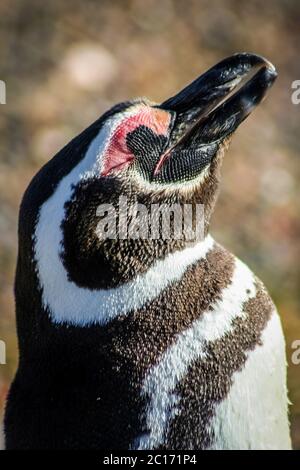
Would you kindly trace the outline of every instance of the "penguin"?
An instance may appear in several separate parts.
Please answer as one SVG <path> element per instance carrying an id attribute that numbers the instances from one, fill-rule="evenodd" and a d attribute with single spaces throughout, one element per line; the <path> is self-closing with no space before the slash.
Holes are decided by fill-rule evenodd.
<path id="1" fill-rule="evenodd" d="M 232 136 L 240 124 L 263 99 L 277 77 L 275 67 L 265 58 L 251 53 L 238 53 L 221 61 L 175 95 L 159 105 L 143 98 L 115 105 L 62 149 L 34 176 L 22 199 L 19 218 L 19 246 L 15 285 L 17 328 L 19 347 L 19 365 L 7 398 L 4 426 L 6 449 L 96 449 L 151 450 L 290 449 L 285 347 L 283 332 L 277 311 L 264 285 L 246 265 L 214 240 L 210 234 L 209 227 L 218 192 L 221 164 Z M 188 237 L 159 237 L 100 236 L 98 228 L 104 216 L 99 215 L 99 207 L 116 207 L 116 218 L 120 222 L 121 214 L 118 203 L 120 197 L 125 197 L 129 207 L 140 205 L 149 209 L 163 205 L 199 205 L 203 208 L 201 236 L 191 241 Z M 141 211 L 142 226 L 146 224 L 145 213 Z"/>

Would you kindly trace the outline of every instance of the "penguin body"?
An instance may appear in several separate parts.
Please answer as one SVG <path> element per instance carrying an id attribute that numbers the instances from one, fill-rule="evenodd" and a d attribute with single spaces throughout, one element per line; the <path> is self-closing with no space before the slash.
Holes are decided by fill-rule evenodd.
<path id="1" fill-rule="evenodd" d="M 189 101 L 192 94 L 200 109 L 204 84 L 213 77 L 216 82 L 204 94 L 221 97 L 233 86 L 217 82 L 215 67 L 199 82 L 159 106 L 140 100 L 117 105 L 67 145 L 33 179 L 24 196 L 20 211 L 19 230 L 19 251 L 15 289 L 20 356 L 19 367 L 8 397 L 5 420 L 6 448 L 164 449 L 290 449 L 287 401 L 284 340 L 278 314 L 263 285 L 244 264 L 213 240 L 209 233 L 209 222 L 217 194 L 220 166 L 232 130 L 215 123 L 234 108 L 232 101 L 221 109 L 221 116 L 212 111 L 204 121 L 196 119 L 201 142 L 194 137 L 195 111 Z M 97 233 L 97 207 L 117 201 L 120 196 L 125 196 L 131 205 L 142 204 L 148 208 L 156 204 L 200 204 L 204 206 L 203 237 L 191 244 L 185 239 L 100 239 Z M 244 74 L 254 65 L 261 64 L 267 88 L 276 75 L 264 59 L 241 53 L 217 65 L 218 76 L 224 68 L 234 77 Z M 188 137 L 177 136 L 183 122 L 188 124 Z M 253 91 L 249 84 L 243 97 L 249 97 Z"/>

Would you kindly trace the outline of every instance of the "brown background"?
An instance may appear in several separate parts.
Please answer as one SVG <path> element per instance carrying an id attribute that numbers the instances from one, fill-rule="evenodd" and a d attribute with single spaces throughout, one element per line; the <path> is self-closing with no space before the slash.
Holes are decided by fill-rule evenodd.
<path id="1" fill-rule="evenodd" d="M 300 339 L 299 280 L 299 209 L 300 105 L 296 106 L 291 103 L 291 83 L 300 78 L 299 46 L 300 2 L 296 0 L 242 1 L 189 0 L 71 1 L 52 0 L 48 3 L 36 0 L 0 0 L 0 39 L 1 57 L 0 78 L 7 84 L 7 105 L 0 105 L 0 235 L 0 338 L 7 343 L 7 365 L 0 365 L 0 409 L 3 409 L 5 394 L 16 367 L 17 355 L 13 295 L 13 281 L 16 257 L 18 208 L 22 194 L 33 174 L 64 144 L 113 104 L 128 98 L 141 95 L 159 101 L 169 96 L 223 57 L 239 51 L 251 51 L 267 56 L 278 68 L 279 78 L 266 102 L 256 110 L 239 130 L 224 163 L 222 191 L 213 221 L 212 232 L 215 237 L 242 258 L 265 282 L 277 304 L 281 314 L 287 341 L 288 373 L 294 446 L 300 448 L 300 365 L 291 365 L 292 341 Z"/>

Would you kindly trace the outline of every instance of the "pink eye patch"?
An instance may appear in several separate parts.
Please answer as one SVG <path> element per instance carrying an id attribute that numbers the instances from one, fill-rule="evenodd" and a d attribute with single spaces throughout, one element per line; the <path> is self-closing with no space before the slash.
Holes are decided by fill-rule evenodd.
<path id="1" fill-rule="evenodd" d="M 120 170 L 131 163 L 134 158 L 134 154 L 128 149 L 126 139 L 128 134 L 132 132 L 139 126 L 146 126 L 158 135 L 166 135 L 170 127 L 171 115 L 167 112 L 163 110 L 153 108 L 149 107 L 145 107 L 136 114 L 126 118 L 120 122 L 112 136 L 105 152 L 103 159 L 103 168 L 101 172 L 101 176 L 106 176 L 114 170 Z"/>

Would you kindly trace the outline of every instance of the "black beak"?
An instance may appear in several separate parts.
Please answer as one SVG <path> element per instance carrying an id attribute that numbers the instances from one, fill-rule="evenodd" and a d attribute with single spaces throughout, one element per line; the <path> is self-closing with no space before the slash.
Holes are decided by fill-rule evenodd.
<path id="1" fill-rule="evenodd" d="M 207 165 L 215 153 L 218 145 L 227 137 L 235 131 L 239 125 L 263 99 L 277 77 L 277 73 L 274 66 L 267 60 L 260 56 L 248 53 L 239 53 L 225 59 L 210 69 L 177 94 L 160 105 L 163 109 L 171 111 L 176 115 L 168 147 L 158 162 L 154 171 L 153 180 L 162 179 L 159 175 L 162 170 L 169 170 L 165 167 L 170 156 L 173 161 L 172 155 L 178 155 L 174 160 L 179 160 L 178 152 L 186 152 L 188 148 L 192 148 L 196 152 L 201 153 L 201 146 L 203 150 L 202 155 L 203 164 Z M 238 90 L 233 94 L 231 93 L 239 86 Z M 197 166 L 198 171 L 201 166 L 200 162 Z"/>

